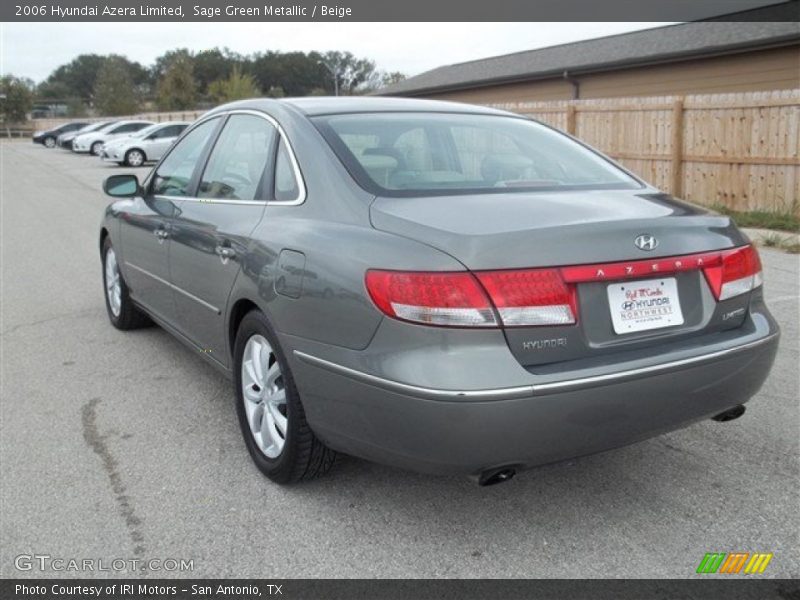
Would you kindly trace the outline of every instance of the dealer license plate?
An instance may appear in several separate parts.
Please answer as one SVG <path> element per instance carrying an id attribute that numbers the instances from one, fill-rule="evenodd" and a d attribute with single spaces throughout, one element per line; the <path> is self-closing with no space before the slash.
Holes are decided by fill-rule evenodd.
<path id="1" fill-rule="evenodd" d="M 613 327 L 616 334 L 623 334 L 680 325 L 684 323 L 678 295 L 676 278 L 661 278 L 663 279 L 640 280 L 608 285 L 607 291 Z"/>

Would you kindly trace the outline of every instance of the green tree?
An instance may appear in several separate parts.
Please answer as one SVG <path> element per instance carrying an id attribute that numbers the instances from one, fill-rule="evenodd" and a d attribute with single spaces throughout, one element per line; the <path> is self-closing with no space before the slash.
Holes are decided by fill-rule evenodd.
<path id="1" fill-rule="evenodd" d="M 212 48 L 214 49 L 199 51 L 193 55 L 194 74 L 198 85 L 198 92 L 203 95 L 209 94 L 209 88 L 212 83 L 226 79 L 230 76 L 234 68 L 239 68 L 241 72 L 247 72 L 245 68 L 246 59 L 238 53 L 233 52 L 227 48 Z"/>
<path id="2" fill-rule="evenodd" d="M 165 68 L 158 85 L 158 107 L 163 110 L 185 110 L 194 108 L 196 104 L 196 95 L 197 85 L 194 74 L 194 69 L 191 55 L 186 49 L 172 53 L 171 60 Z"/>
<path id="3" fill-rule="evenodd" d="M 111 55 L 106 58 L 97 75 L 94 90 L 94 103 L 99 112 L 103 115 L 110 116 L 128 115 L 136 112 L 139 108 L 139 92 L 129 68 L 129 62 L 121 56 Z"/>
<path id="4" fill-rule="evenodd" d="M 10 123 L 21 123 L 27 121 L 27 115 L 31 110 L 33 102 L 32 82 L 10 75 L 5 75 L 0 80 L 0 113 L 3 122 Z"/>
<path id="5" fill-rule="evenodd" d="M 52 72 L 48 78 L 38 86 L 37 93 L 40 97 L 63 100 L 70 98 L 80 98 L 82 102 L 88 105 L 94 101 L 94 92 L 99 75 L 106 62 L 111 60 L 115 67 L 123 65 L 139 95 L 149 93 L 151 86 L 150 76 L 147 70 L 140 64 L 124 57 L 115 55 L 105 56 L 94 54 L 84 54 L 77 57 L 68 63 L 60 66 Z"/>
<path id="6" fill-rule="evenodd" d="M 375 89 L 380 86 L 381 73 L 377 71 L 374 61 L 367 59 L 359 59 L 349 52 L 330 51 L 323 54 L 320 61 L 328 73 L 328 78 L 333 84 L 333 92 L 338 95 L 349 95 L 361 93 Z"/>
<path id="7" fill-rule="evenodd" d="M 251 75 L 243 74 L 238 66 L 234 66 L 230 76 L 226 79 L 222 79 L 211 83 L 208 88 L 209 94 L 216 102 L 227 102 L 260 96 L 261 93 L 254 79 Z"/>
<path id="8" fill-rule="evenodd" d="M 401 72 L 387 72 L 382 74 L 381 80 L 382 86 L 387 86 L 398 83 L 406 79 L 407 76 Z"/>
<path id="9" fill-rule="evenodd" d="M 315 52 L 306 53 L 300 52 L 281 53 L 271 52 L 255 54 L 246 61 L 244 65 L 248 72 L 252 73 L 261 89 L 266 90 L 274 88 L 281 88 L 287 96 L 303 96 L 308 95 L 316 88 L 325 87 L 327 79 L 327 71 L 320 63 L 321 55 Z"/>

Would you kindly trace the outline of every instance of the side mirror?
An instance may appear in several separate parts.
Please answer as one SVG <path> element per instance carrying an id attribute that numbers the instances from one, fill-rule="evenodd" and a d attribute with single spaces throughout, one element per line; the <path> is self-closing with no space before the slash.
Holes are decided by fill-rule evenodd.
<path id="1" fill-rule="evenodd" d="M 103 184 L 103 189 L 106 194 L 113 197 L 130 198 L 141 194 L 141 188 L 138 179 L 135 175 L 128 174 L 112 175 L 106 179 Z"/>

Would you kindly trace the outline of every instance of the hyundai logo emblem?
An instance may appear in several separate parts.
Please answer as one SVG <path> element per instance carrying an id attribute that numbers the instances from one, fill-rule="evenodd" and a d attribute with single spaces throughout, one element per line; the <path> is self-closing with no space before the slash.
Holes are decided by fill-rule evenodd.
<path id="1" fill-rule="evenodd" d="M 641 234 L 635 238 L 634 242 L 637 247 L 642 250 L 649 251 L 653 250 L 658 246 L 658 241 L 653 235 L 649 234 Z"/>

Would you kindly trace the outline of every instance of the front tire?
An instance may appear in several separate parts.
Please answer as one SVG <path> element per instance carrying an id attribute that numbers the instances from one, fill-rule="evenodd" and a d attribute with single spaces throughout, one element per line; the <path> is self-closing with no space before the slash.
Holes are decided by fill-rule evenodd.
<path id="1" fill-rule="evenodd" d="M 124 164 L 131 167 L 139 167 L 143 165 L 146 159 L 144 154 L 141 150 L 135 149 L 130 149 L 125 155 Z"/>
<path id="2" fill-rule="evenodd" d="M 105 302 L 109 319 L 114 327 L 121 330 L 128 330 L 140 328 L 148 325 L 152 322 L 132 301 L 126 284 L 119 269 L 116 253 L 111 243 L 110 238 L 106 237 L 103 244 L 102 255 L 104 292 Z"/>
<path id="3" fill-rule="evenodd" d="M 98 141 L 91 144 L 90 151 L 92 155 L 99 156 L 102 150 L 103 144 L 103 142 Z"/>
<path id="4" fill-rule="evenodd" d="M 54 148 L 56 144 L 56 141 L 54 137 L 50 136 L 49 136 L 45 138 L 44 137 L 43 143 L 45 147 L 50 148 Z"/>
<path id="5" fill-rule="evenodd" d="M 244 317 L 238 329 L 234 346 L 234 376 L 236 409 L 242 433 L 248 450 L 257 467 L 271 480 L 283 484 L 315 478 L 329 471 L 336 459 L 336 453 L 322 444 L 309 427 L 291 371 L 272 328 L 263 313 L 253 310 Z"/>

